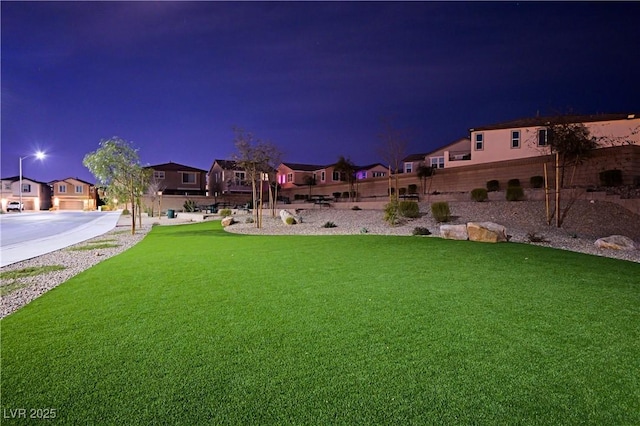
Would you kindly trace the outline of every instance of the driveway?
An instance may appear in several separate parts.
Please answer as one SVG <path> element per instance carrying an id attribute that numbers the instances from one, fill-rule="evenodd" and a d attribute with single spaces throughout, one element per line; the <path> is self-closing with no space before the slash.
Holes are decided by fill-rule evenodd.
<path id="1" fill-rule="evenodd" d="M 96 212 L 58 211 L 60 212 L 9 213 L 0 215 L 0 267 L 38 256 L 67 247 L 103 234 L 113 229 L 116 225 L 120 216 L 121 212 Z"/>

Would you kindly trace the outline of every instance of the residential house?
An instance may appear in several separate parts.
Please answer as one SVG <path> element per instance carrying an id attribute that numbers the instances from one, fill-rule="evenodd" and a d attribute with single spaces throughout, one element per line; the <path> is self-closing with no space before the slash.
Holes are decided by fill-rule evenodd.
<path id="1" fill-rule="evenodd" d="M 277 169 L 277 181 L 282 189 L 288 189 L 308 185 L 308 178 L 314 178 L 315 185 L 325 184 L 336 176 L 329 177 L 327 166 L 295 163 L 281 163 Z"/>
<path id="2" fill-rule="evenodd" d="M 413 154 L 408 156 L 403 159 L 403 173 L 412 173 L 417 172 L 418 167 L 425 165 L 435 169 L 441 169 L 447 167 L 451 162 L 460 161 L 467 161 L 471 158 L 470 151 L 471 142 L 469 138 L 461 138 L 457 140 L 428 153 L 420 154 Z"/>
<path id="3" fill-rule="evenodd" d="M 57 210 L 97 210 L 98 197 L 95 185 L 77 178 L 67 178 L 60 180 L 55 180 L 49 183 L 53 190 L 53 207 Z"/>
<path id="4" fill-rule="evenodd" d="M 487 126 L 477 127 L 470 129 L 471 143 L 470 158 L 466 161 L 445 161 L 445 167 L 456 167 L 535 157 L 551 153 L 547 141 L 548 126 L 553 123 L 584 124 L 592 135 L 599 143 L 601 147 L 629 145 L 640 145 L 640 114 L 602 114 L 600 115 L 582 115 L 526 118 Z"/>
<path id="5" fill-rule="evenodd" d="M 241 194 L 243 193 L 250 194 L 252 190 L 251 182 L 249 180 L 245 169 L 237 165 L 236 161 L 226 160 L 215 159 L 208 173 L 208 181 L 207 186 L 209 194 L 217 196 L 224 194 Z"/>
<path id="6" fill-rule="evenodd" d="M 6 207 L 9 202 L 14 201 L 19 202 L 22 195 L 22 202 L 25 210 L 47 210 L 51 208 L 51 187 L 46 183 L 38 181 L 22 176 L 22 194 L 20 192 L 20 176 L 15 176 L 1 179 L 0 188 L 0 196 L 2 209 L 6 211 Z"/>
<path id="7" fill-rule="evenodd" d="M 376 163 L 368 165 L 356 167 L 356 179 L 360 180 L 372 178 L 376 178 L 388 176 L 389 170 L 387 167 L 380 163 Z"/>
<path id="8" fill-rule="evenodd" d="M 145 167 L 153 171 L 152 178 L 165 195 L 183 195 L 187 196 L 194 195 L 206 195 L 207 189 L 207 171 L 205 170 L 192 167 L 172 162 Z"/>

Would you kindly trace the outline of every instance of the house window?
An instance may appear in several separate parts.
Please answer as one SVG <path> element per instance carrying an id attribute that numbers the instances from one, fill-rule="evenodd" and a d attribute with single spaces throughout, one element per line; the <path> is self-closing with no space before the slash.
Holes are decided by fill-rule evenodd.
<path id="1" fill-rule="evenodd" d="M 287 176 L 287 182 L 293 182 L 293 173 L 288 173 Z"/>
<path id="2" fill-rule="evenodd" d="M 321 182 L 325 182 L 326 178 L 326 173 L 325 171 L 321 171 Z"/>
<path id="3" fill-rule="evenodd" d="M 372 177 L 383 177 L 387 174 L 385 172 L 377 171 L 372 173 Z"/>
<path id="4" fill-rule="evenodd" d="M 58 192 L 61 193 L 66 193 L 66 185 L 61 184 L 60 186 L 59 184 Z M 23 191 L 24 193 L 24 190 Z"/>
<path id="5" fill-rule="evenodd" d="M 153 177 L 155 178 L 153 179 L 165 179 L 165 172 L 163 171 L 154 171 Z"/>
<path id="6" fill-rule="evenodd" d="M 9 183 L 4 183 L 4 190 L 11 190 L 11 184 Z"/>
<path id="7" fill-rule="evenodd" d="M 338 171 L 333 171 L 332 180 L 335 181 L 341 181 L 341 173 Z"/>
<path id="8" fill-rule="evenodd" d="M 83 192 L 83 186 L 79 185 L 75 186 L 75 193 L 78 194 L 82 194 Z"/>
<path id="9" fill-rule="evenodd" d="M 25 192 L 30 193 L 31 191 L 31 185 L 27 183 L 23 183 L 22 186 L 22 192 L 25 193 Z"/>
<path id="10" fill-rule="evenodd" d="M 511 148 L 520 148 L 520 131 L 518 130 L 515 130 L 511 131 Z"/>
<path id="11" fill-rule="evenodd" d="M 546 129 L 541 129 L 539 130 L 538 131 L 538 146 L 547 146 L 548 142 L 548 130 Z"/>
<path id="12" fill-rule="evenodd" d="M 196 181 L 196 177 L 195 173 L 182 172 L 182 183 L 185 184 L 194 184 Z"/>
<path id="13" fill-rule="evenodd" d="M 405 163 L 404 164 L 404 172 L 407 173 L 412 173 L 412 169 L 413 163 L 409 162 Z"/>
<path id="14" fill-rule="evenodd" d="M 444 168 L 445 166 L 444 156 L 441 156 L 437 157 L 431 157 L 430 159 L 430 163 L 432 168 Z"/>
<path id="15" fill-rule="evenodd" d="M 475 150 L 480 151 L 478 150 L 483 150 L 483 144 L 484 142 L 483 133 L 478 133 L 476 134 L 475 135 Z"/>

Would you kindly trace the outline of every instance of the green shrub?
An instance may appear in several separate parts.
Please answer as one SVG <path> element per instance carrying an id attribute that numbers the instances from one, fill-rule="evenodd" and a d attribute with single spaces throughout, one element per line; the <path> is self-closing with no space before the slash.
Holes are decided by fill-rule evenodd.
<path id="1" fill-rule="evenodd" d="M 432 215 L 437 222 L 448 222 L 451 217 L 450 210 L 448 202 L 434 202 L 431 206 Z"/>
<path id="2" fill-rule="evenodd" d="M 285 221 L 287 225 L 294 225 L 296 222 L 295 218 L 294 218 L 290 216 L 286 218 Z"/>
<path id="3" fill-rule="evenodd" d="M 545 177 L 537 175 L 539 176 L 532 176 L 530 179 L 530 184 L 532 188 L 542 188 L 544 185 L 544 178 Z"/>
<path id="4" fill-rule="evenodd" d="M 431 235 L 431 232 L 425 227 L 417 227 L 413 229 L 412 235 L 416 236 L 417 235 Z"/>
<path id="5" fill-rule="evenodd" d="M 321 226 L 324 228 L 334 228 L 338 226 L 333 222 L 329 221 L 328 221 Z"/>
<path id="6" fill-rule="evenodd" d="M 247 219 L 246 217 L 245 223 L 254 223 L 254 219 L 252 217 L 248 217 Z"/>
<path id="7" fill-rule="evenodd" d="M 400 201 L 398 204 L 398 212 L 402 217 L 411 218 L 415 218 L 419 217 L 419 206 L 417 202 L 413 201 Z"/>
<path id="8" fill-rule="evenodd" d="M 232 215 L 232 211 L 229 209 L 223 209 L 219 211 L 220 216 L 225 217 L 230 216 Z"/>
<path id="9" fill-rule="evenodd" d="M 488 192 L 494 192 L 499 191 L 500 187 L 499 182 L 498 180 L 491 180 L 486 183 L 486 187 Z"/>
<path id="10" fill-rule="evenodd" d="M 411 194 L 417 194 L 417 185 L 415 184 L 411 184 L 409 185 L 408 186 L 408 193 Z"/>
<path id="11" fill-rule="evenodd" d="M 125 208 L 124 210 L 123 208 L 122 215 L 130 215 L 130 211 L 129 210 Z"/>
<path id="12" fill-rule="evenodd" d="M 471 191 L 471 197 L 474 201 L 481 202 L 487 200 L 488 196 L 488 191 L 484 188 L 476 188 Z"/>
<path id="13" fill-rule="evenodd" d="M 384 220 L 390 224 L 395 226 L 399 221 L 399 215 L 398 211 L 399 207 L 398 205 L 398 201 L 394 196 L 391 201 L 385 205 L 384 210 Z"/>
<path id="14" fill-rule="evenodd" d="M 362 227 L 360 230 L 360 233 L 363 234 L 367 234 L 369 232 L 367 228 L 366 227 Z"/>
<path id="15" fill-rule="evenodd" d="M 519 179 L 515 178 L 514 179 L 510 179 L 507 184 L 507 187 L 517 187 L 521 186 L 520 181 Z"/>
<path id="16" fill-rule="evenodd" d="M 521 201 L 525 199 L 523 188 L 519 186 L 511 186 L 513 187 L 508 187 L 506 193 L 506 200 L 509 201 Z"/>
<path id="17" fill-rule="evenodd" d="M 607 170 L 599 173 L 600 182 L 602 186 L 610 187 L 619 186 L 623 184 L 622 171 L 620 170 Z"/>
<path id="18" fill-rule="evenodd" d="M 183 205 L 183 210 L 186 212 L 192 212 L 196 211 L 197 205 L 195 201 L 193 200 L 186 200 Z"/>

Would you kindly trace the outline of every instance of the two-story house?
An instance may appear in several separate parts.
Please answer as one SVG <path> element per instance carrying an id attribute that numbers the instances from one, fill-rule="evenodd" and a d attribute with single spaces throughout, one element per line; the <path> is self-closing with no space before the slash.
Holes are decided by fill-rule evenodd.
<path id="1" fill-rule="evenodd" d="M 183 195 L 187 196 L 192 195 L 206 195 L 207 189 L 207 171 L 205 170 L 192 167 L 172 162 L 145 167 L 152 170 L 152 178 L 162 189 L 163 194 L 168 195 Z"/>
<path id="2" fill-rule="evenodd" d="M 22 192 L 20 188 L 20 176 L 12 176 L 14 177 L 2 178 L 0 185 L 0 196 L 2 209 L 6 211 L 6 207 L 9 202 L 14 201 L 19 202 L 22 197 L 23 210 L 47 210 L 51 208 L 51 189 L 49 184 L 22 176 Z"/>
<path id="3" fill-rule="evenodd" d="M 236 161 L 215 159 L 208 173 L 208 180 L 207 187 L 210 195 L 235 194 L 250 194 L 252 190 L 251 182 L 249 181 L 246 170 L 237 165 Z"/>
<path id="4" fill-rule="evenodd" d="M 77 178 L 67 178 L 65 179 L 51 181 L 50 185 L 53 190 L 52 194 L 53 200 L 53 207 L 57 210 L 97 210 L 98 197 L 95 185 Z"/>
<path id="5" fill-rule="evenodd" d="M 628 145 L 640 145 L 640 114 L 601 114 L 599 115 L 582 115 L 547 117 L 535 117 L 510 121 L 487 126 L 474 127 L 470 129 L 471 142 L 470 159 L 466 161 L 450 162 L 446 167 L 456 167 L 535 157 L 552 153 L 547 142 L 548 126 L 555 123 L 576 124 L 583 124 L 601 148 Z"/>
<path id="6" fill-rule="evenodd" d="M 440 147 L 433 151 L 422 154 L 413 154 L 408 156 L 403 159 L 403 173 L 415 173 L 420 166 L 427 166 L 436 169 L 442 169 L 450 166 L 452 162 L 462 162 L 463 164 L 471 158 L 471 140 L 468 138 L 460 138 L 446 145 Z"/>

